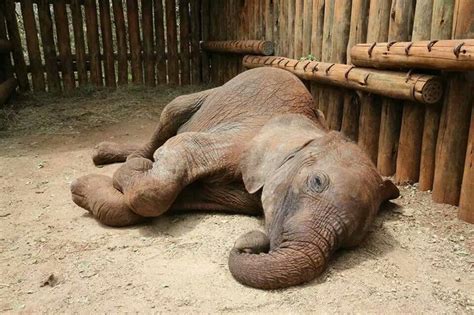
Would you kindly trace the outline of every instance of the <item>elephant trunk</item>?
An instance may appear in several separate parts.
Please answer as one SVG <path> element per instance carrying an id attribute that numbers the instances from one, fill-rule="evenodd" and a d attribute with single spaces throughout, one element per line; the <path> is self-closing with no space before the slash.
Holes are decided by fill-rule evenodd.
<path id="1" fill-rule="evenodd" d="M 313 219 L 309 222 L 302 222 L 297 231 L 292 233 L 283 231 L 283 241 L 268 253 L 251 254 L 240 251 L 236 248 L 232 249 L 229 259 L 229 269 L 236 280 L 245 285 L 262 289 L 278 289 L 300 284 L 310 281 L 323 272 L 331 255 L 338 248 L 343 228 L 342 223 L 325 217 L 318 220 Z"/>

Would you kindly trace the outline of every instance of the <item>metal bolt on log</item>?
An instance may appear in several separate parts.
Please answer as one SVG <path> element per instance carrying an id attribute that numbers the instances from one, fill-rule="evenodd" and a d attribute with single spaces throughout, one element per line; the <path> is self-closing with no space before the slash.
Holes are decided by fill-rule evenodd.
<path id="1" fill-rule="evenodd" d="M 351 65 L 332 63 L 328 63 L 313 61 L 300 61 L 283 57 L 269 56 L 265 57 L 261 56 L 248 55 L 243 58 L 243 65 L 247 68 L 266 67 L 273 67 L 283 69 L 292 72 L 300 78 L 326 84 L 348 88 L 390 97 L 397 99 L 414 101 L 426 104 L 433 104 L 438 102 L 442 96 L 442 84 L 439 76 L 411 73 L 407 76 L 406 72 L 398 72 L 355 67 Z"/>
<path id="2" fill-rule="evenodd" d="M 225 53 L 244 54 L 251 54 L 264 55 L 266 56 L 274 54 L 274 46 L 273 42 L 269 41 L 253 40 L 235 40 L 233 41 L 205 41 L 201 42 L 201 47 L 204 51 L 213 52 Z"/>

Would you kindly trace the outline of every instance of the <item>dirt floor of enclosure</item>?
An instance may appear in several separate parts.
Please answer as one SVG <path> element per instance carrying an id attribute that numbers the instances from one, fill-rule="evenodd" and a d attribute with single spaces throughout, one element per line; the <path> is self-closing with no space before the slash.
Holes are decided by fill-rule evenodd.
<path id="1" fill-rule="evenodd" d="M 206 312 L 238 313 L 245 312 L 279 313 L 320 312 L 424 313 L 474 313 L 474 227 L 456 220 L 456 207 L 432 203 L 430 193 L 419 192 L 412 186 L 401 187 L 402 197 L 385 207 L 373 225 L 367 238 L 358 249 L 338 252 L 325 273 L 316 280 L 306 285 L 279 291 L 266 292 L 245 287 L 236 282 L 228 271 L 227 262 L 228 253 L 237 237 L 250 230 L 262 227 L 262 218 L 220 214 L 191 214 L 160 217 L 143 225 L 129 228 L 115 229 L 102 226 L 70 201 L 69 185 L 76 177 L 89 173 L 112 174 L 118 165 L 95 168 L 90 160 L 91 148 L 100 141 L 141 142 L 148 138 L 164 105 L 176 95 L 190 92 L 194 88 L 180 89 L 158 88 L 154 90 L 131 89 L 114 92 L 85 92 L 68 98 L 24 97 L 15 104 L 21 108 L 16 112 L 5 110 L 1 113 L 2 123 L 8 122 L 0 133 L 0 312 L 122 312 L 126 311 L 199 313 Z"/>

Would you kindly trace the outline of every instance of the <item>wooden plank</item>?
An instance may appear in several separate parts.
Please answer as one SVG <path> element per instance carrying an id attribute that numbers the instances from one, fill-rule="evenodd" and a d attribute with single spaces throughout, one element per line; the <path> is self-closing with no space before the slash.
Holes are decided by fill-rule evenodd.
<path id="1" fill-rule="evenodd" d="M 90 77 L 91 83 L 98 87 L 102 87 L 103 85 L 102 70 L 100 58 L 100 51 L 97 14 L 96 0 L 85 0 L 85 17 L 87 30 L 86 34 L 87 34 L 88 51 L 90 58 Z"/>
<path id="2" fill-rule="evenodd" d="M 312 35 L 311 31 L 312 27 L 312 17 L 313 1 L 311 0 L 304 0 L 303 11 L 303 26 L 302 49 L 302 56 L 308 56 L 311 52 L 311 39 Z"/>
<path id="3" fill-rule="evenodd" d="M 470 223 L 474 223 L 474 109 L 471 114 L 470 129 L 467 149 L 465 163 L 462 186 L 461 191 L 459 208 L 458 213 L 458 218 L 465 221 Z"/>
<path id="4" fill-rule="evenodd" d="M 359 146 L 366 152 L 374 163 L 377 162 L 381 112 L 381 99 L 377 96 L 362 94 L 360 101 L 360 107 L 358 141 Z M 370 42 L 387 41 L 388 31 L 390 11 L 390 1 L 382 0 L 370 0 L 369 17 L 367 31 L 367 41 Z"/>
<path id="5" fill-rule="evenodd" d="M 390 176 L 394 174 L 396 169 L 396 163 L 401 123 L 402 112 L 403 108 L 400 102 L 394 100 L 384 99 L 382 105 L 381 125 L 379 140 L 379 151 L 377 161 L 377 167 L 382 176 Z M 397 0 L 392 3 L 390 18 L 388 41 L 406 41 L 410 37 L 415 3 L 411 0 Z"/>
<path id="6" fill-rule="evenodd" d="M 210 14 L 209 16 L 210 5 L 209 0 L 201 0 L 201 37 L 203 41 L 209 40 Z M 207 84 L 210 82 L 210 66 L 209 55 L 206 53 L 202 53 L 201 61 L 201 65 L 202 83 Z"/>
<path id="7" fill-rule="evenodd" d="M 346 54 L 350 28 L 351 0 L 340 0 L 335 2 L 334 11 L 334 17 L 332 29 L 332 36 L 330 61 L 336 63 L 346 63 Z M 344 100 L 344 93 L 338 90 L 334 90 L 329 93 L 327 116 L 327 122 L 330 129 L 337 130 L 341 129 Z"/>
<path id="8" fill-rule="evenodd" d="M 156 85 L 155 78 L 155 68 L 154 43 L 153 20 L 153 0 L 142 0 L 142 29 L 144 57 L 145 81 L 145 85 L 152 87 Z"/>
<path id="9" fill-rule="evenodd" d="M 458 205 L 459 201 L 467 147 L 471 113 L 474 100 L 472 92 L 474 86 L 474 82 L 472 73 L 452 73 L 447 76 L 448 81 L 446 94 L 441 115 L 437 146 L 436 151 L 436 163 L 433 187 L 433 200 L 436 202 Z M 458 0 L 455 5 L 453 23 L 453 39 L 474 38 L 474 6 L 474 2 L 469 0 Z"/>
<path id="10" fill-rule="evenodd" d="M 295 4 L 294 29 L 294 42 L 293 44 L 294 54 L 293 58 L 298 59 L 299 59 L 304 56 L 302 54 L 303 48 L 303 18 L 304 18 L 303 14 L 304 0 L 294 0 Z"/>
<path id="11" fill-rule="evenodd" d="M 288 27 L 287 29 L 288 21 L 288 16 L 287 18 L 288 10 L 288 5 L 286 0 L 280 0 L 279 6 L 280 4 L 279 19 L 278 18 L 279 26 L 279 32 L 280 34 L 277 45 L 276 44 L 276 49 L 275 53 L 278 55 L 285 56 L 289 56 L 288 53 Z"/>
<path id="12" fill-rule="evenodd" d="M 399 143 L 397 160 L 395 181 L 400 184 L 409 183 L 414 183 L 418 181 L 419 175 L 423 129 L 419 126 L 423 126 L 424 118 L 424 108 L 414 103 L 408 102 L 404 104 Z M 412 37 L 412 41 L 426 40 L 430 38 L 431 26 L 431 21 L 433 5 L 433 0 L 418 0 L 416 4 L 413 27 Z"/>
<path id="13" fill-rule="evenodd" d="M 201 33 L 200 16 L 201 0 L 190 1 L 190 6 L 191 30 L 191 83 L 195 85 L 201 83 L 201 64 L 200 49 L 199 45 Z M 237 17 L 235 15 L 232 21 L 237 21 Z"/>
<path id="14" fill-rule="evenodd" d="M 167 31 L 166 35 L 167 41 L 167 52 L 168 74 L 168 79 L 169 84 L 174 85 L 179 85 L 179 60 L 177 44 L 177 36 L 176 13 L 176 4 L 175 0 L 166 0 L 165 3 L 166 21 Z"/>
<path id="15" fill-rule="evenodd" d="M 433 184 L 435 164 L 436 148 L 441 108 L 440 106 L 430 106 L 425 109 L 424 125 L 423 130 L 419 183 L 419 189 L 423 191 L 431 190 Z M 433 10 L 431 26 L 431 39 L 447 39 L 451 38 L 454 5 L 454 1 L 437 0 L 433 0 Z"/>
<path id="16" fill-rule="evenodd" d="M 294 45 L 295 45 L 293 38 L 295 33 L 295 5 L 296 5 L 295 1 L 287 1 L 288 10 L 287 13 L 287 26 L 286 24 L 289 39 L 287 44 L 288 46 L 288 52 L 287 56 L 290 58 L 294 58 L 295 56 L 295 49 Z"/>
<path id="17" fill-rule="evenodd" d="M 156 53 L 157 51 L 156 61 L 157 83 L 160 84 L 167 84 L 166 63 L 165 38 L 164 32 L 165 28 L 164 19 L 163 0 L 154 0 L 154 13 L 155 31 Z"/>
<path id="18" fill-rule="evenodd" d="M 18 80 L 19 87 L 21 91 L 28 91 L 30 88 L 28 80 L 26 64 L 23 53 L 23 49 L 21 43 L 21 39 L 16 18 L 15 5 L 14 0 L 6 0 L 3 5 L 4 5 L 5 19 L 6 21 L 9 38 L 13 45 L 12 56 L 13 56 L 15 73 Z"/>
<path id="19" fill-rule="evenodd" d="M 104 67 L 105 83 L 106 87 L 112 88 L 116 87 L 114 52 L 112 34 L 111 16 L 110 9 L 110 0 L 99 0 L 99 5 L 101 32 L 104 61 L 103 63 Z"/>
<path id="20" fill-rule="evenodd" d="M 38 35 L 38 31 L 36 26 L 35 15 L 33 11 L 33 5 L 32 0 L 21 0 L 21 8 L 24 26 L 26 40 L 29 59 L 31 67 L 32 79 L 33 91 L 45 91 L 45 80 L 42 65 L 41 55 L 40 51 Z"/>
<path id="21" fill-rule="evenodd" d="M 127 0 L 127 11 L 128 27 L 129 41 L 131 56 L 131 64 L 132 82 L 135 84 L 143 84 L 143 71 L 142 58 L 141 54 L 142 48 L 140 36 L 139 15 L 138 5 L 137 0 Z"/>
<path id="22" fill-rule="evenodd" d="M 180 53 L 181 79 L 181 85 L 190 85 L 190 39 L 189 4 L 189 0 L 179 0 L 179 8 L 180 26 L 179 24 L 180 32 Z"/>
<path id="23" fill-rule="evenodd" d="M 264 39 L 267 40 L 273 40 L 274 28 L 274 17 L 277 15 L 274 15 L 274 8 L 273 4 L 274 4 L 273 0 L 265 0 L 264 9 L 265 29 L 265 34 Z M 238 37 L 234 38 L 232 39 L 238 39 L 236 38 Z"/>
<path id="24" fill-rule="evenodd" d="M 67 14 L 66 9 L 66 5 L 64 1 L 55 1 L 53 6 L 58 42 L 59 58 L 61 62 L 60 70 L 61 69 L 63 85 L 64 85 L 64 91 L 69 92 L 73 91 L 75 88 L 75 80 L 74 73 L 72 65 L 71 50 L 71 42 L 69 30 L 69 26 Z"/>
<path id="25" fill-rule="evenodd" d="M 334 17 L 334 8 L 335 4 L 332 0 L 328 2 L 325 2 L 324 9 L 324 15 L 323 34 L 322 45 L 321 61 L 326 62 L 330 62 L 332 45 L 332 29 Z M 328 110 L 328 104 L 330 95 L 334 88 L 330 87 L 324 87 L 324 86 L 320 88 L 318 100 L 319 104 L 319 108 L 327 118 Z"/>
<path id="26" fill-rule="evenodd" d="M 76 59 L 78 83 L 82 87 L 88 84 L 87 72 L 86 65 L 86 52 L 84 34 L 83 15 L 82 17 L 81 0 L 71 0 L 71 5 L 72 23 L 74 35 L 74 42 Z"/>
<path id="27" fill-rule="evenodd" d="M 311 48 L 311 53 L 316 60 L 322 60 L 322 45 L 323 37 L 324 15 L 324 9 L 325 7 L 324 0 L 313 0 L 312 5 L 312 17 Z M 319 85 L 315 83 L 311 83 L 311 92 L 314 100 L 314 104 L 315 108 L 319 108 L 319 101 L 320 89 Z"/>
<path id="28" fill-rule="evenodd" d="M 349 52 L 351 47 L 356 43 L 365 42 L 367 37 L 367 30 L 370 0 L 354 0 L 352 4 L 351 13 L 351 18 L 349 36 L 347 47 L 347 51 Z M 345 93 L 344 97 L 343 114 L 341 128 L 341 132 L 347 137 L 357 142 L 358 134 L 358 129 L 360 109 L 360 101 L 359 96 L 355 93 L 350 91 Z M 350 64 L 350 55 L 347 53 L 347 63 Z"/>
<path id="29" fill-rule="evenodd" d="M 125 19 L 123 9 L 123 4 L 122 0 L 112 0 L 112 6 L 113 10 L 115 27 L 116 37 L 117 53 L 118 57 L 117 59 L 118 73 L 118 77 L 117 82 L 119 86 L 128 85 L 128 60 L 127 55 L 128 51 L 126 34 Z"/>

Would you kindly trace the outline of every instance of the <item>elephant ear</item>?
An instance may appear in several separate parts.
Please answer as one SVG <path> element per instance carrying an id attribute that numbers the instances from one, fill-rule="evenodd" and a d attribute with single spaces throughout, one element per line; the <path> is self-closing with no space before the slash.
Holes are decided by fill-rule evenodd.
<path id="1" fill-rule="evenodd" d="M 252 139 L 244 153 L 240 164 L 240 168 L 242 172 L 244 184 L 249 193 L 254 193 L 263 187 L 266 178 L 275 172 L 284 162 L 295 154 L 313 140 L 323 135 L 323 131 L 310 119 L 305 116 L 297 114 L 285 114 L 271 119 L 265 124 L 257 135 Z"/>

